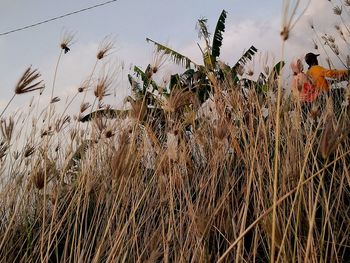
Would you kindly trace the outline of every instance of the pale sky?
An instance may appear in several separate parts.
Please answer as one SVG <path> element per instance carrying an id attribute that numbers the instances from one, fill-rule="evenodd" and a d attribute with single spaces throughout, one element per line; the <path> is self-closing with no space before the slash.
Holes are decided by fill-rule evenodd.
<path id="1" fill-rule="evenodd" d="M 115 52 L 107 58 L 112 65 L 125 64 L 125 71 L 118 70 L 118 79 L 117 96 L 108 100 L 114 106 L 120 106 L 129 88 L 125 82 L 130 64 L 137 65 L 144 69 L 152 59 L 153 46 L 145 41 L 146 37 L 163 43 L 198 62 L 201 63 L 201 54 L 197 45 L 199 41 L 195 27 L 197 19 L 204 17 L 208 19 L 209 30 L 213 33 L 218 18 L 223 8 L 228 12 L 222 50 L 220 59 L 232 65 L 251 44 L 260 50 L 253 63 L 258 64 L 267 57 L 271 64 L 282 58 L 280 32 L 283 14 L 282 9 L 283 0 L 218 0 L 214 1 L 204 0 L 120 0 L 104 6 L 22 31 L 0 37 L 0 111 L 11 97 L 18 78 L 29 65 L 39 69 L 46 84 L 47 89 L 45 94 L 50 95 L 54 70 L 60 50 L 59 45 L 63 30 L 75 32 L 75 41 L 70 52 L 62 57 L 58 71 L 55 95 L 62 99 L 75 93 L 77 87 L 91 73 L 99 43 L 105 36 L 110 35 L 115 39 Z M 0 0 L 0 33 L 104 2 L 103 0 L 77 0 L 73 1 L 33 0 Z M 287 63 L 293 58 L 300 57 L 311 51 L 325 54 L 322 50 L 314 51 L 312 40 L 316 38 L 309 25 L 312 20 L 319 34 L 326 33 L 335 34 L 334 25 L 341 23 L 340 18 L 334 15 L 332 10 L 333 6 L 340 4 L 341 0 L 311 0 L 309 8 L 293 30 L 286 44 L 284 56 Z M 17 96 L 7 113 L 29 102 L 32 95 Z M 298 12 L 304 7 L 308 1 L 303 0 Z M 287 66 L 287 74 L 289 74 L 289 64 Z"/>

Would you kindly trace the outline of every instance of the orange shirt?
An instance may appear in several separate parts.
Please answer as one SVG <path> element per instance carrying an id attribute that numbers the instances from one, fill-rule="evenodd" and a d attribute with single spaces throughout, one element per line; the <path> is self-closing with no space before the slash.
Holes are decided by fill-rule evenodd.
<path id="1" fill-rule="evenodd" d="M 332 70 L 326 69 L 318 65 L 314 65 L 307 71 L 307 75 L 308 75 L 312 78 L 313 82 L 317 88 L 321 91 L 329 91 L 329 84 L 326 79 L 326 77 L 336 79 L 340 79 L 348 75 L 348 71 L 346 70 Z"/>

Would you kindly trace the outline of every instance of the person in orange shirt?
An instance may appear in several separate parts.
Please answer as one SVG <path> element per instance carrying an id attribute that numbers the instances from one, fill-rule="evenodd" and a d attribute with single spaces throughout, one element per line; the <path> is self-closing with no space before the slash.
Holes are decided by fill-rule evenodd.
<path id="1" fill-rule="evenodd" d="M 329 84 L 326 78 L 329 78 L 341 80 L 345 79 L 348 75 L 348 70 L 330 70 L 318 65 L 318 61 L 317 58 L 319 54 L 310 53 L 306 53 L 305 60 L 309 67 L 309 68 L 306 74 L 312 79 L 313 83 L 319 90 L 319 91 L 323 91 L 328 92 L 330 88 Z"/>
<path id="2" fill-rule="evenodd" d="M 312 81 L 309 76 L 306 75 L 303 71 L 303 65 L 300 59 L 295 59 L 290 65 L 293 72 L 293 75 L 291 85 L 291 90 L 292 94 L 295 99 L 295 100 L 299 101 L 303 104 L 308 103 L 312 103 L 317 97 L 318 93 L 318 89 L 313 85 Z"/>

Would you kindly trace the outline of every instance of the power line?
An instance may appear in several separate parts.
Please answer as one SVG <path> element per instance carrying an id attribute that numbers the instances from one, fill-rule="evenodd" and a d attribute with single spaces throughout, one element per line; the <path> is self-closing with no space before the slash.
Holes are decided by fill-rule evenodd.
<path id="1" fill-rule="evenodd" d="M 113 2 L 115 2 L 118 0 L 112 0 L 108 1 L 98 4 L 85 8 L 75 11 L 68 13 L 55 17 L 42 21 L 29 25 L 15 29 L 11 30 L 6 32 L 0 33 L 0 36 L 8 35 L 9 34 L 20 31 L 30 28 L 56 20 L 79 13 L 96 8 L 102 6 L 109 4 Z"/>

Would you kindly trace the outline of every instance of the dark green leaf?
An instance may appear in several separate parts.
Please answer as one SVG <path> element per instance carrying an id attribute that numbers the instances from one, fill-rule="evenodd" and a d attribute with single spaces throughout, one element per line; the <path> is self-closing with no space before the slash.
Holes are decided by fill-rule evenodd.
<path id="1" fill-rule="evenodd" d="M 251 46 L 242 56 L 237 62 L 234 66 L 233 69 L 234 70 L 235 70 L 240 66 L 244 66 L 247 62 L 247 61 L 251 60 L 253 56 L 254 56 L 257 51 L 257 49 L 253 46 Z"/>
<path id="2" fill-rule="evenodd" d="M 214 34 L 213 38 L 212 49 L 212 57 L 215 62 L 220 55 L 220 49 L 222 45 L 223 37 L 223 33 L 225 30 L 225 21 L 227 16 L 227 12 L 224 10 L 223 10 L 218 20 Z"/>

